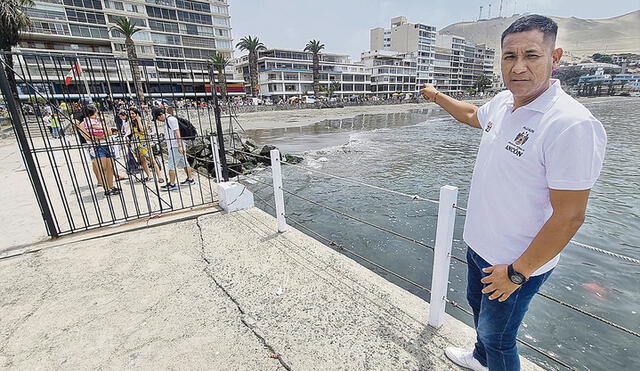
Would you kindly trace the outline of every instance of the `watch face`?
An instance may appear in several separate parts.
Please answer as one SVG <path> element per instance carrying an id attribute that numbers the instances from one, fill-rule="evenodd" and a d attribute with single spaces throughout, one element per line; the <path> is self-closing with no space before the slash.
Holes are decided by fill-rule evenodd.
<path id="1" fill-rule="evenodd" d="M 517 274 L 514 274 L 510 276 L 511 281 L 516 284 L 522 284 L 523 282 L 523 280 L 521 276 Z"/>

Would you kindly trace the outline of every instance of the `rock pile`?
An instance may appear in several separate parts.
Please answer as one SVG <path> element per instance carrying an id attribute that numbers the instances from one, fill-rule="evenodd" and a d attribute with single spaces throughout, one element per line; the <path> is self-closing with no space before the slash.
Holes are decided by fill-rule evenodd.
<path id="1" fill-rule="evenodd" d="M 270 150 L 277 149 L 275 146 L 265 145 L 260 148 L 251 141 L 244 139 L 238 139 L 231 143 L 225 139 L 226 160 L 228 165 L 230 178 L 239 174 L 245 174 L 250 173 L 252 169 L 261 166 L 270 166 Z M 215 179 L 215 167 L 212 152 L 212 145 L 209 137 L 199 137 L 193 141 L 187 150 L 187 156 L 190 166 L 197 171 L 204 172 Z M 285 154 L 283 160 L 288 163 L 296 164 L 303 161 L 302 157 L 289 154 Z"/>

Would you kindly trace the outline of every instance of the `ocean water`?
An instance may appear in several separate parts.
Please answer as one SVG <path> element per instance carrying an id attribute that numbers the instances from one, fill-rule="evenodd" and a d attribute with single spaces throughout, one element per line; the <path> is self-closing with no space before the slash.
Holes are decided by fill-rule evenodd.
<path id="1" fill-rule="evenodd" d="M 473 166 L 481 132 L 454 121 L 443 111 L 426 109 L 397 114 L 363 115 L 350 119 L 322 121 L 314 125 L 297 128 L 251 131 L 244 134 L 258 143 L 276 145 L 285 153 L 303 154 L 305 167 L 407 193 L 437 199 L 440 187 L 447 184 L 459 187 L 459 205 L 465 207 Z M 590 198 L 586 220 L 574 239 L 578 241 L 640 259 L 640 123 L 639 98 L 598 98 L 582 101 L 604 125 L 608 135 L 608 145 L 604 167 Z M 640 340 L 542 297 L 535 297 L 518 336 L 580 370 L 638 369 L 640 365 Z M 562 254 L 560 263 L 541 291 L 636 331 L 640 331 L 640 266 L 569 245 Z M 284 165 L 283 170 L 283 188 L 432 245 L 434 244 L 437 205 L 387 193 L 338 180 L 300 168 Z M 423 247 L 340 216 L 285 194 L 286 214 L 315 231 L 428 288 L 431 280 L 432 252 Z M 465 305 L 466 268 L 462 263 L 451 261 L 449 298 Z M 452 253 L 464 259 L 466 247 L 462 241 L 463 212 L 458 212 Z M 547 369 L 565 369 L 539 354 L 519 344 L 520 352 Z M 390 281 L 428 300 L 427 294 L 363 262 L 359 262 Z M 273 202 L 271 189 L 256 182 L 250 188 L 259 196 Z M 472 326 L 471 317 L 448 305 L 447 312 Z M 270 181 L 270 171 L 264 170 L 250 176 L 257 180 Z M 264 211 L 273 212 L 266 205 L 256 202 Z"/>

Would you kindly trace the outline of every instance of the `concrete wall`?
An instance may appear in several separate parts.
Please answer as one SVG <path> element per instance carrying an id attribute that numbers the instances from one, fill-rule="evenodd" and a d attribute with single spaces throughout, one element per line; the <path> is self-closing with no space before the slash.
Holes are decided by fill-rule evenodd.
<path id="1" fill-rule="evenodd" d="M 379 28 L 374 28 L 370 30 L 370 50 L 379 50 L 383 49 L 384 43 L 384 28 L 377 27 Z"/>
<path id="2" fill-rule="evenodd" d="M 416 25 L 410 23 L 406 23 L 393 28 L 391 32 L 391 50 L 405 53 L 417 51 L 419 30 L 414 26 Z"/>

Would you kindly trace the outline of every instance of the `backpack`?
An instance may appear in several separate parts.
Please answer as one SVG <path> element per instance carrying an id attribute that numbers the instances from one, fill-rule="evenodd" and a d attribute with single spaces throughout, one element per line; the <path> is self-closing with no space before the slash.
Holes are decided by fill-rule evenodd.
<path id="1" fill-rule="evenodd" d="M 197 131 L 193 124 L 191 122 L 184 118 L 176 116 L 177 120 L 178 120 L 179 126 L 180 135 L 182 138 L 189 139 L 194 139 L 197 135 Z"/>

